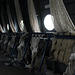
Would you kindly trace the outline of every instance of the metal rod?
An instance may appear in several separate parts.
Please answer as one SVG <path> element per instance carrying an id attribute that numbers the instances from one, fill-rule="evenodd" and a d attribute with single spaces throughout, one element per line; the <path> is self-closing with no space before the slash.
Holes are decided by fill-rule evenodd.
<path id="1" fill-rule="evenodd" d="M 47 49 L 50 38 L 50 35 L 47 40 L 44 52 L 42 56 L 41 62 L 40 66 L 38 70 L 40 73 L 44 60 Z"/>
<path id="2" fill-rule="evenodd" d="M 31 34 L 38 35 L 42 35 L 40 34 L 44 35 L 42 34 L 46 35 L 50 35 L 50 38 L 54 38 L 61 39 L 75 39 L 75 36 L 73 34 L 72 36 L 70 32 L 70 35 L 65 35 L 66 32 L 62 32 L 62 35 L 59 34 L 61 33 L 56 33 L 52 32 L 50 33 L 33 33 Z"/>
<path id="3" fill-rule="evenodd" d="M 23 62 L 25 56 L 27 51 L 28 46 L 30 42 L 31 36 L 33 34 L 29 34 L 28 36 L 28 40 L 26 44 L 24 45 L 26 45 L 24 49 L 24 52 L 23 57 L 21 62 Z"/>

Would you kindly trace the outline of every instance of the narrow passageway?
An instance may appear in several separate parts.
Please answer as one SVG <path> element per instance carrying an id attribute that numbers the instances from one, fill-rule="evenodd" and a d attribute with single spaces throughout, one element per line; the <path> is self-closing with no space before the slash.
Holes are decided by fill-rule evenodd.
<path id="1" fill-rule="evenodd" d="M 0 75 L 34 75 L 34 74 L 27 71 L 26 69 L 13 67 L 14 66 L 7 66 L 6 67 L 5 62 L 0 62 Z"/>
<path id="2" fill-rule="evenodd" d="M 1 61 L 0 62 L 0 75 L 62 75 L 60 74 L 53 74 L 53 72 L 49 70 L 48 70 L 46 74 L 42 73 L 35 73 L 31 72 L 27 69 L 21 68 L 23 67 L 20 68 L 12 66 L 6 66 L 5 63 L 7 62 Z"/>

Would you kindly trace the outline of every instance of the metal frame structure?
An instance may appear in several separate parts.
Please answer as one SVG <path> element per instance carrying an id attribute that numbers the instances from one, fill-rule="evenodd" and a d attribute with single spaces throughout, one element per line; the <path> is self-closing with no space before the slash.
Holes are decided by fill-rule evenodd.
<path id="1" fill-rule="evenodd" d="M 51 38 L 64 39 L 75 39 L 75 36 L 73 35 L 71 35 L 71 33 L 68 35 L 64 35 L 67 33 L 63 32 L 60 36 L 60 33 L 28 33 L 27 36 L 28 36 L 27 41 L 24 45 L 24 53 L 21 61 L 19 62 L 22 63 L 23 63 L 25 55 L 26 55 L 27 51 L 27 49 L 29 45 L 31 38 L 31 37 L 35 37 L 36 35 L 36 37 L 40 36 L 40 40 L 42 35 L 42 39 L 46 39 L 46 43 L 44 51 L 42 56 L 40 66 L 39 64 L 38 72 L 40 72 L 43 64 L 46 53 L 48 45 L 48 43 L 49 43 Z M 23 34 L 25 34 L 25 32 L 21 33 L 12 33 L 12 35 L 16 35 L 21 36 Z M 17 42 L 15 37 L 15 40 L 12 52 L 14 53 L 14 49 L 16 45 L 15 46 L 15 42 Z M 5 35 L 6 34 L 7 36 L 7 33 L 0 33 L 0 34 L 4 34 Z M 8 39 L 8 41 L 9 41 L 9 40 Z M 24 39 L 24 41 L 25 41 L 25 40 Z"/>

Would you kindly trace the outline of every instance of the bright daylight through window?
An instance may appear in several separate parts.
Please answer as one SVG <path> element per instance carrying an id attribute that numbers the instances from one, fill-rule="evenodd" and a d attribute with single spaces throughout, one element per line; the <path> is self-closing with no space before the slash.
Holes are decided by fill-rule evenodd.
<path id="1" fill-rule="evenodd" d="M 44 25 L 46 29 L 50 31 L 54 29 L 54 25 L 52 19 L 53 19 L 53 15 L 52 17 L 49 13 L 44 19 Z"/>

